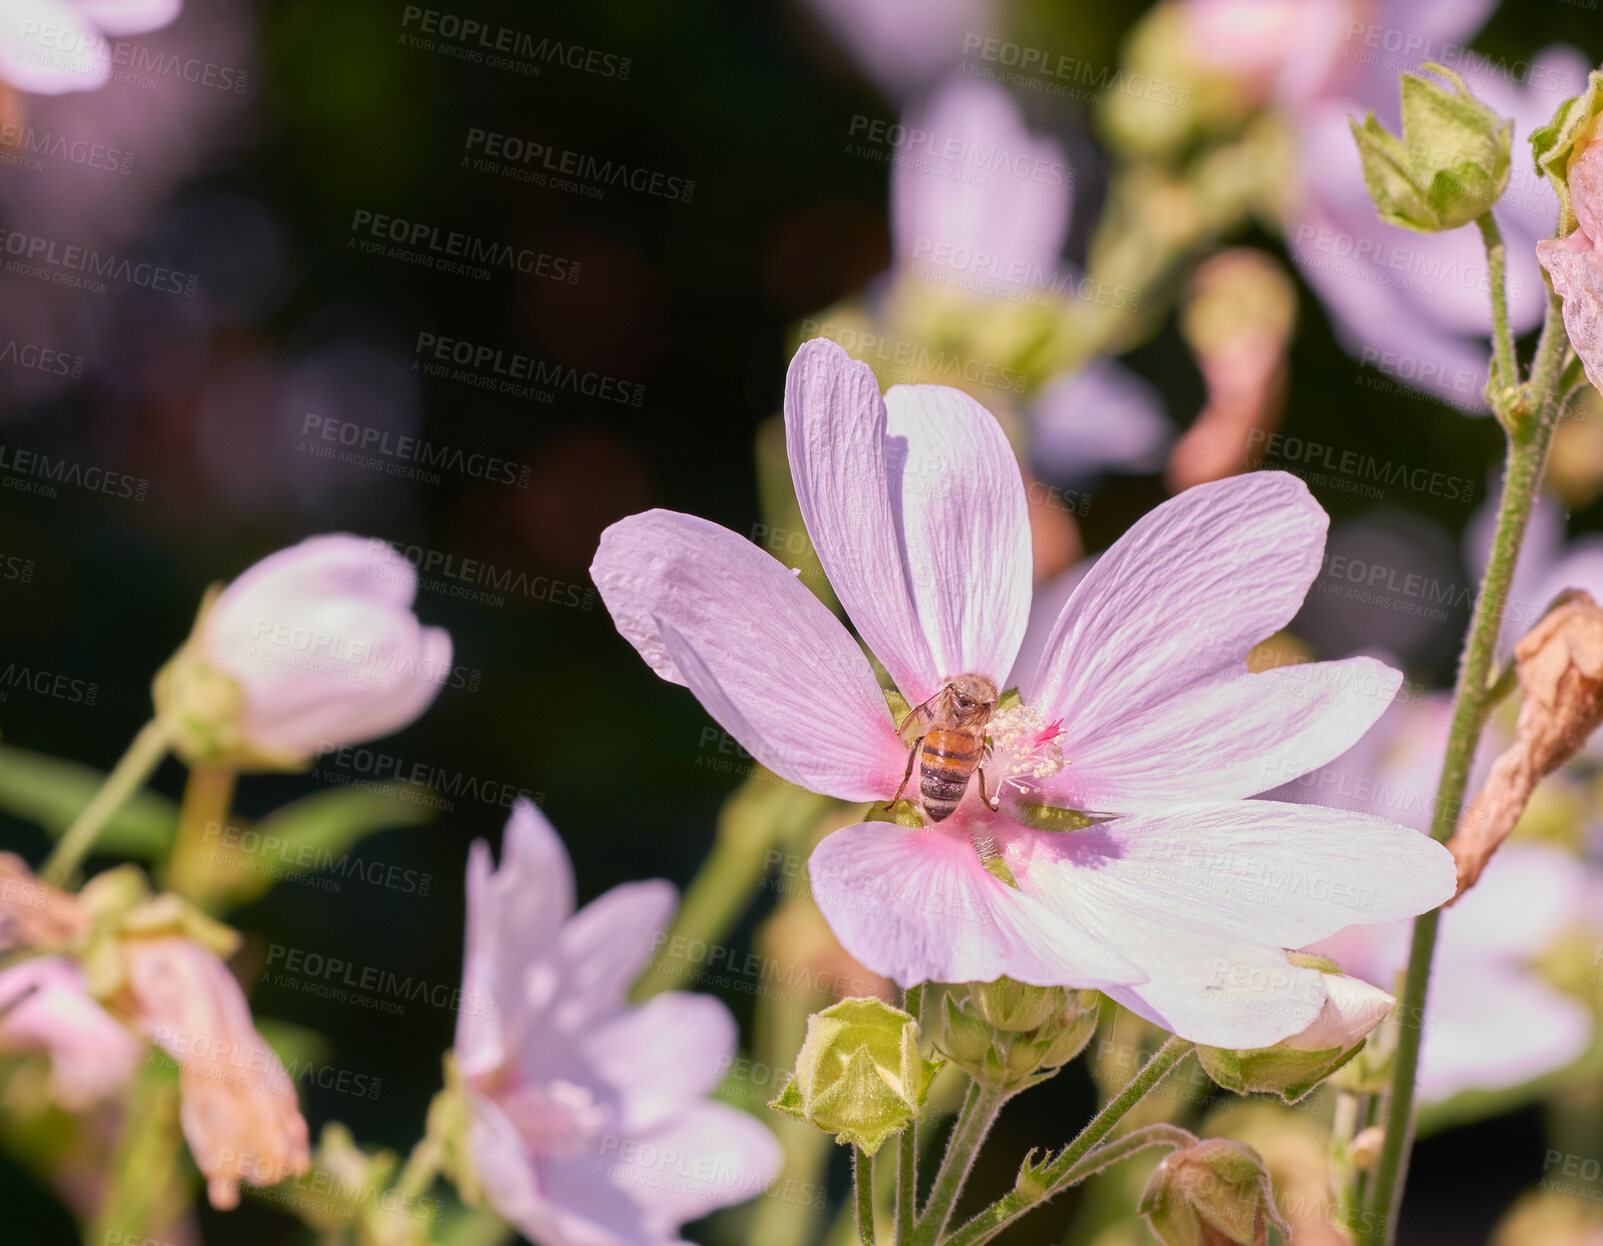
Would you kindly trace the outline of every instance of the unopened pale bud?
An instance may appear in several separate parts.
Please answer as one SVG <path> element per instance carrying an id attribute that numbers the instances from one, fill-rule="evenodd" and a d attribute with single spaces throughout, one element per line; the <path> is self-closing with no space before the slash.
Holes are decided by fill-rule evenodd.
<path id="1" fill-rule="evenodd" d="M 996 1029 L 1006 1031 L 1025 1031 L 1035 1029 L 1064 1010 L 1069 1000 L 1065 988 L 1033 986 L 1004 977 L 993 982 L 969 984 L 969 996 L 979 1017 Z"/>
<path id="2" fill-rule="evenodd" d="M 1340 973 L 1332 962 L 1292 953 L 1294 959 L 1323 972 L 1326 996 L 1319 1014 L 1307 1028 L 1271 1047 L 1259 1049 L 1223 1049 L 1198 1046 L 1198 1060 L 1215 1083 L 1237 1093 L 1274 1093 L 1290 1104 L 1306 1096 L 1318 1083 L 1354 1058 L 1370 1032 L 1384 1020 L 1396 1003 L 1394 997 L 1369 983 Z"/>

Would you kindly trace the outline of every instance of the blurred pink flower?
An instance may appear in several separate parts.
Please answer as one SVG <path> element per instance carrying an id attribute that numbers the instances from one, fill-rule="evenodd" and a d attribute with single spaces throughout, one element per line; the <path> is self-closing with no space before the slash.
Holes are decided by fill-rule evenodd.
<path id="1" fill-rule="evenodd" d="M 181 9 L 181 0 L 6 0 L 0 12 L 0 78 L 26 93 L 50 94 L 97 89 L 109 79 L 113 59 L 107 39 L 153 31 L 173 21 Z"/>
<path id="2" fill-rule="evenodd" d="M 899 983 L 995 979 L 1095 987 L 1174 1032 L 1214 1046 L 1264 1047 L 1313 1023 L 1326 997 L 1320 973 L 1290 966 L 1282 952 L 1345 926 L 1356 913 L 1388 921 L 1434 907 L 1453 892 L 1452 864 L 1443 848 L 1376 818 L 1243 799 L 1341 754 L 1381 715 L 1401 677 L 1368 657 L 1248 674 L 1247 649 L 1289 622 L 1317 571 L 1327 518 L 1296 478 L 1263 471 L 1188 490 L 1137 522 L 1080 580 L 1056 624 L 1024 704 L 991 717 L 990 787 L 1006 799 L 994 814 L 970 782 L 956 813 L 921 830 L 868 821 L 834 832 L 810 858 L 813 895 L 849 953 Z M 804 344 L 789 369 L 785 409 L 791 470 L 806 527 L 844 610 L 910 704 L 924 702 L 958 674 L 986 675 L 1000 688 L 1020 646 L 1030 606 L 1030 548 L 1022 480 L 995 419 L 965 393 L 939 386 L 895 386 L 881 398 L 872 372 L 826 340 Z M 848 801 L 886 801 L 898 788 L 909 756 L 867 659 L 841 623 L 783 566 L 731 531 L 692 516 L 654 510 L 622 521 L 605 532 L 591 572 L 620 631 L 662 677 L 685 685 L 758 762 L 795 783 Z M 1032 830 L 1020 821 L 1037 802 L 1105 817 L 1072 835 Z M 1048 756 L 1032 745 L 1042 727 L 1061 718 L 1066 730 Z"/>
<path id="3" fill-rule="evenodd" d="M 833 33 L 869 79 L 890 98 L 903 98 L 927 86 L 959 60 L 973 40 L 991 35 L 995 24 L 994 0 L 808 0 L 808 6 Z"/>
<path id="4" fill-rule="evenodd" d="M 1391 994 L 1360 979 L 1343 974 L 1325 974 L 1326 997 L 1322 1010 L 1313 1024 L 1284 1041 L 1284 1046 L 1292 1050 L 1315 1052 L 1349 1048 L 1372 1032 L 1388 1015 L 1397 1002 Z"/>
<path id="5" fill-rule="evenodd" d="M 892 238 L 897 272 L 980 303 L 1044 305 L 1075 296 L 1081 275 L 1061 257 L 1072 211 L 1075 175 L 1062 145 L 1050 136 L 1032 134 L 1017 103 L 1006 90 L 983 79 L 955 76 L 945 82 L 926 105 L 907 116 L 906 130 L 924 135 L 919 159 L 894 164 L 890 187 Z M 1078 373 L 1063 373 L 1044 384 L 1024 413 L 1030 432 L 1030 461 L 1055 484 L 1079 483 L 1107 470 L 1154 471 L 1173 432 L 1156 391 L 1115 362 L 1100 358 Z"/>
<path id="6" fill-rule="evenodd" d="M 29 960 L 0 972 L 0 1051 L 43 1051 L 50 1059 L 52 1088 L 57 1103 L 67 1111 L 83 1111 L 120 1092 L 133 1077 L 145 1054 L 145 1046 L 87 994 L 81 970 L 71 957 L 47 956 Z"/>
<path id="7" fill-rule="evenodd" d="M 1399 73 L 1435 59 L 1462 73 L 1479 99 L 1515 121 L 1513 173 L 1496 213 L 1508 248 L 1510 320 L 1516 333 L 1535 326 L 1545 302 L 1545 287 L 1535 261 L 1535 243 L 1551 234 L 1558 204 L 1552 190 L 1519 153 L 1526 151 L 1530 132 L 1548 121 L 1560 103 L 1581 89 L 1588 67 L 1582 54 L 1564 45 L 1545 49 L 1508 72 L 1489 58 L 1468 53 L 1468 44 L 1495 6 L 1494 0 L 1425 4 L 1394 0 L 1369 5 L 1345 0 L 1185 0 L 1193 53 L 1214 67 L 1238 74 L 1289 115 L 1296 126 L 1301 194 L 1285 226 L 1290 254 L 1331 315 L 1347 350 L 1391 376 L 1467 409 L 1482 410 L 1491 309 L 1483 248 L 1478 232 L 1466 228 L 1425 236 L 1380 222 L 1367 191 L 1347 119 L 1372 111 L 1392 132 L 1399 130 Z"/>
<path id="8" fill-rule="evenodd" d="M 180 1120 L 193 1158 L 206 1178 L 211 1205 L 224 1210 L 237 1206 L 240 1181 L 264 1187 L 310 1171 L 307 1127 L 299 1109 L 294 1086 L 281 1062 L 255 1028 L 243 991 L 224 963 L 212 952 L 187 937 L 128 938 L 124 943 L 131 1011 L 139 1027 L 178 1063 L 180 1071 Z"/>
<path id="9" fill-rule="evenodd" d="M 1505 842 L 1472 890 L 1443 912 L 1426 1013 L 1419 1085 L 1426 1099 L 1442 1100 L 1462 1090 L 1502 1090 L 1563 1067 L 1585 1050 L 1591 1036 L 1591 1016 L 1579 1002 L 1542 982 L 1527 966 L 1565 927 L 1583 920 L 1598 886 L 1582 862 L 1550 844 Z M 1450 697 L 1434 693 L 1418 703 L 1398 702 L 1356 747 L 1320 770 L 1270 793 L 1270 797 L 1381 814 L 1425 834 L 1429 829 L 1450 721 Z M 1349 928 L 1308 948 L 1336 960 L 1344 969 L 1385 989 L 1393 989 L 1408 960 L 1411 924 L 1405 922 Z M 1468 789 L 1476 791 L 1497 745 L 1490 739 L 1483 744 Z"/>
<path id="10" fill-rule="evenodd" d="M 1527 966 L 1569 926 L 1583 920 L 1588 910 L 1588 873 L 1580 861 L 1552 845 L 1517 841 L 1504 844 L 1487 866 L 1477 885 L 1443 914 L 1423 1023 L 1425 1029 L 1418 1085 L 1425 1100 L 1438 1101 L 1467 1090 L 1491 1091 L 1513 1087 L 1567 1066 L 1587 1049 L 1592 1035 L 1592 1015 L 1581 1002 L 1548 985 Z M 1349 929 L 1308 949 L 1331 957 L 1349 971 L 1385 987 L 1394 987 L 1409 958 L 1410 924 L 1406 923 Z"/>
<path id="11" fill-rule="evenodd" d="M 779 1147 L 769 1130 L 744 1112 L 707 1099 L 737 1046 L 736 1024 L 722 1003 L 707 996 L 672 991 L 632 1007 L 626 997 L 665 926 L 676 899 L 670 885 L 659 880 L 619 885 L 575 913 L 573 871 L 560 839 L 532 804 L 520 802 L 506 826 L 501 868 L 492 869 L 489 847 L 481 840 L 472 846 L 466 880 L 468 909 L 463 987 L 455 1050 L 472 1108 L 470 1143 L 474 1166 L 491 1205 L 528 1237 L 547 1246 L 650 1246 L 678 1241 L 681 1224 L 762 1192 L 779 1167 Z"/>
<path id="12" fill-rule="evenodd" d="M 452 642 L 446 630 L 422 626 L 411 609 L 416 593 L 416 570 L 383 541 L 329 533 L 311 538 L 262 559 L 230 583 L 198 624 L 202 660 L 237 681 L 244 695 L 241 728 L 248 744 L 267 755 L 306 759 L 329 747 L 363 741 L 396 731 L 421 715 L 452 675 Z"/>

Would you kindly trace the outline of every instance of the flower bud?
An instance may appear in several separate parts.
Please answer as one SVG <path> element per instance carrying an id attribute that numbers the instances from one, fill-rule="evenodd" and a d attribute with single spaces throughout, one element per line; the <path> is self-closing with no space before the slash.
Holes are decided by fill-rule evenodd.
<path id="1" fill-rule="evenodd" d="M 1361 980 L 1341 973 L 1334 962 L 1293 952 L 1293 963 L 1321 970 L 1327 994 L 1321 1010 L 1313 1022 L 1302 1031 L 1267 1049 L 1235 1050 L 1197 1046 L 1198 1059 L 1209 1076 L 1221 1087 L 1241 1094 L 1263 1092 L 1278 1094 L 1288 1104 L 1305 1097 L 1318 1083 L 1352 1059 L 1362 1047 L 1368 1034 L 1389 1014 L 1396 1001 L 1390 994 Z"/>
<path id="2" fill-rule="evenodd" d="M 1033 1030 L 1066 1009 L 1068 998 L 1064 988 L 1034 986 L 1003 977 L 993 982 L 969 984 L 969 996 L 979 1017 L 996 1029 L 1006 1031 L 1020 1031 Z"/>
<path id="3" fill-rule="evenodd" d="M 208 594 L 190 637 L 156 677 L 153 690 L 157 713 L 172 727 L 176 749 L 190 762 L 259 769 L 297 769 L 319 752 L 388 734 L 411 722 L 431 703 L 451 671 L 451 640 L 443 629 L 422 627 L 411 610 L 417 575 L 409 562 L 383 542 L 335 533 L 311 538 L 260 561 L 221 591 Z"/>
<path id="4" fill-rule="evenodd" d="M 1353 119 L 1350 125 L 1360 153 L 1366 185 L 1383 221 L 1421 232 L 1436 232 L 1466 225 L 1491 208 L 1503 192 L 1508 180 L 1513 123 L 1475 99 L 1460 76 L 1438 65 L 1424 65 L 1453 85 L 1457 94 L 1432 81 L 1412 74 L 1402 74 L 1401 105 L 1403 134 L 1401 139 L 1384 129 L 1370 112 L 1362 124 Z"/>
<path id="5" fill-rule="evenodd" d="M 1083 1050 L 1094 1032 L 1098 1018 L 1099 997 L 1096 991 L 1033 987 L 1004 978 L 991 983 L 970 984 L 968 999 L 958 1002 L 951 993 L 945 997 L 945 1024 L 939 1046 L 943 1055 L 979 1082 L 995 1089 L 1016 1092 L 1045 1079 Z"/>
<path id="6" fill-rule="evenodd" d="M 1274 1206 L 1269 1176 L 1257 1150 L 1233 1139 L 1209 1139 L 1170 1153 L 1156 1168 L 1142 1196 L 1140 1210 L 1154 1235 L 1166 1246 L 1266 1246 L 1269 1227 L 1272 1223 L 1287 1241 L 1291 1234 Z"/>
<path id="7" fill-rule="evenodd" d="M 836 1136 L 841 1144 L 854 1143 L 872 1156 L 886 1138 L 901 1131 L 915 1119 L 939 1063 L 922 1059 L 918 1047 L 919 1027 L 914 1017 L 875 998 L 848 998 L 809 1017 L 807 1036 L 797 1057 L 796 1072 L 770 1107 L 807 1121 Z"/>

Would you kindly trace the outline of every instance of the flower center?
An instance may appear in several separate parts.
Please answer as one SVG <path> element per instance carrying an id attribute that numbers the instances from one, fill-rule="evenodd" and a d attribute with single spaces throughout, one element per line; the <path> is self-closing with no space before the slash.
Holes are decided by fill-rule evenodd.
<path id="1" fill-rule="evenodd" d="M 610 1106 L 597 1103 L 589 1088 L 559 1079 L 542 1084 L 524 1085 L 502 1098 L 502 1107 L 534 1153 L 555 1158 L 566 1158 L 586 1152 L 610 1115 Z"/>
<path id="2" fill-rule="evenodd" d="M 991 719 L 988 730 L 991 741 L 991 762 L 987 770 L 1001 777 L 1001 785 L 1011 784 L 1021 791 L 1029 789 L 1031 783 L 1059 773 L 1067 764 L 1062 753 L 1063 724 L 1062 719 L 1050 722 L 1034 707 L 1020 705 L 997 714 Z"/>

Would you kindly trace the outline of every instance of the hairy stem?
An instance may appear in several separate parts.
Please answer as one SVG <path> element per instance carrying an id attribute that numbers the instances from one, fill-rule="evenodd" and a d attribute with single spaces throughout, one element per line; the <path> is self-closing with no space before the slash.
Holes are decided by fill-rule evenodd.
<path id="1" fill-rule="evenodd" d="M 895 1239 L 899 1246 L 906 1246 L 911 1242 L 916 1218 L 918 1122 L 916 1115 L 899 1137 L 898 1172 L 895 1215 Z M 920 983 L 905 990 L 903 1008 L 917 1020 L 921 1018 L 924 987 Z"/>
<path id="2" fill-rule="evenodd" d="M 875 1246 L 875 1221 L 873 1179 L 873 1157 L 860 1146 L 854 1146 L 854 1181 L 856 1193 L 856 1209 L 859 1240 L 862 1246 Z"/>
<path id="3" fill-rule="evenodd" d="M 912 1246 L 934 1246 L 941 1238 L 982 1144 L 1007 1096 L 1002 1093 L 972 1082 L 950 1136 L 925 1209 L 916 1222 L 911 1240 Z"/>
<path id="4" fill-rule="evenodd" d="M 1492 700 L 1489 676 L 1514 570 L 1537 493 L 1559 406 L 1553 400 L 1566 345 L 1557 296 L 1550 301 L 1529 384 L 1524 388 L 1522 418 L 1509 426 L 1506 467 L 1492 551 L 1474 608 L 1455 686 L 1449 735 L 1431 829 L 1432 838 L 1443 842 L 1452 834 L 1463 805 L 1469 770 Z M 1431 966 L 1440 920 L 1440 909 L 1416 918 L 1399 1016 L 1403 1018 L 1386 1112 L 1384 1142 L 1372 1182 L 1366 1246 L 1387 1246 L 1394 1241 L 1414 1124 L 1414 1099 Z"/>
<path id="5" fill-rule="evenodd" d="M 1094 1149 L 1117 1125 L 1194 1048 L 1192 1043 L 1172 1035 L 1111 1101 L 1100 1110 L 1065 1150 L 1037 1172 L 1035 1181 L 1019 1183 L 1014 1189 L 973 1218 L 947 1239 L 944 1246 L 983 1246 L 1021 1215 L 1106 1165 L 1092 1163 Z M 1161 1145 L 1156 1137 L 1144 1145 Z"/>
<path id="6" fill-rule="evenodd" d="M 140 789 L 166 753 L 172 738 L 170 727 L 160 719 L 154 719 L 144 725 L 102 785 L 61 837 L 39 873 L 43 881 L 54 886 L 63 886 L 88 853 L 102 827 L 134 793 Z"/>
<path id="7" fill-rule="evenodd" d="M 1489 209 L 1478 217 L 1476 223 L 1479 228 L 1487 256 L 1493 328 L 1493 353 L 1487 399 L 1504 423 L 1504 403 L 1519 381 L 1518 366 L 1509 325 L 1506 291 L 1506 248 L 1492 213 Z"/>

